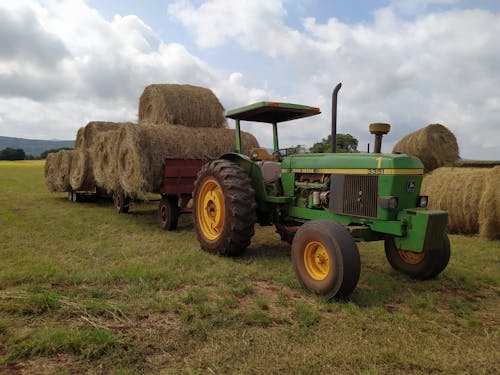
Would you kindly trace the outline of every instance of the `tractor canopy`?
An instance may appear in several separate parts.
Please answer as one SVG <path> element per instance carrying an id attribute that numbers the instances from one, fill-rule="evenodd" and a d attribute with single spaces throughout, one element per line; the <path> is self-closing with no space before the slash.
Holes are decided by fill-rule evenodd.
<path id="1" fill-rule="evenodd" d="M 288 103 L 270 102 L 260 102 L 227 111 L 226 117 L 237 120 L 268 123 L 274 124 L 282 122 L 307 117 L 319 114 L 321 113 L 319 108 L 308 106 Z"/>

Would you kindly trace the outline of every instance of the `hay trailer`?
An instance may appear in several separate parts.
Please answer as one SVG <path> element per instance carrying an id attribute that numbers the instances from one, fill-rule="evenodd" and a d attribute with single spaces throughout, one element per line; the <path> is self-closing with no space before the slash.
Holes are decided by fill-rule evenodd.
<path id="1" fill-rule="evenodd" d="M 181 214 L 192 213 L 192 207 L 190 204 L 192 197 L 192 193 L 197 175 L 205 161 L 200 159 L 166 159 L 163 165 L 163 179 L 160 188 L 161 199 L 159 200 L 158 211 L 158 220 L 160 228 L 170 231 L 177 229 L 178 219 Z M 131 202 L 131 198 L 122 192 L 115 192 L 113 195 L 114 204 L 118 213 L 127 213 Z"/>
<path id="2" fill-rule="evenodd" d="M 190 204 L 195 181 L 204 161 L 199 159 L 166 159 L 164 165 L 164 171 L 162 184 L 160 190 L 161 197 L 158 208 L 158 221 L 160 228 L 170 231 L 177 229 L 179 215 L 188 213 L 192 213 L 192 207 Z"/>
<path id="3" fill-rule="evenodd" d="M 427 197 L 420 195 L 424 167 L 419 159 L 407 155 L 381 154 L 381 137 L 390 130 L 389 124 L 372 124 L 369 129 L 375 136 L 375 153 L 335 154 L 337 93 L 342 85 L 338 84 L 332 94 L 332 152 L 321 154 L 288 154 L 279 149 L 277 123 L 320 114 L 319 108 L 286 103 L 262 102 L 228 111 L 226 116 L 236 121 L 236 152 L 223 155 L 218 159 L 204 164 L 195 183 L 193 195 L 193 213 L 197 237 L 203 250 L 223 256 L 234 256 L 242 254 L 254 234 L 254 224 L 274 225 L 284 240 L 291 242 L 292 261 L 297 278 L 305 289 L 330 299 L 348 296 L 355 288 L 360 274 L 360 259 L 356 242 L 384 240 L 386 257 L 393 268 L 416 279 L 428 279 L 436 276 L 446 268 L 450 255 L 450 244 L 446 234 L 447 212 L 426 209 Z M 245 120 L 272 124 L 274 147 L 274 160 L 262 160 L 257 151 L 250 159 L 241 153 L 240 122 Z"/>

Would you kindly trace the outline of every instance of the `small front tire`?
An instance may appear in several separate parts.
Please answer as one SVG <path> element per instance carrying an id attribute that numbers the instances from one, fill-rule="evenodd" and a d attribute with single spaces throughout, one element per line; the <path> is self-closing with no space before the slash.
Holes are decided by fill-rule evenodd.
<path id="1" fill-rule="evenodd" d="M 403 273 L 415 279 L 424 280 L 434 278 L 446 268 L 449 262 L 450 256 L 450 243 L 447 234 L 444 232 L 442 244 L 439 248 L 419 253 L 409 251 L 402 249 L 398 249 L 393 238 L 386 239 L 384 243 L 386 256 L 390 264 L 394 269 Z"/>
<path id="2" fill-rule="evenodd" d="M 308 222 L 301 226 L 294 237 L 292 245 L 292 261 L 297 278 L 305 289 L 316 294 L 325 296 L 329 299 L 346 297 L 354 290 L 358 282 L 360 274 L 360 259 L 357 246 L 351 235 L 341 224 L 328 220 L 317 220 Z"/>

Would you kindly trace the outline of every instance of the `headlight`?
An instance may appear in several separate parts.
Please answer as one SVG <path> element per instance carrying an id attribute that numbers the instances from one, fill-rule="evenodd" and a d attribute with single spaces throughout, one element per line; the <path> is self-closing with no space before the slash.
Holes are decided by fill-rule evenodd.
<path id="1" fill-rule="evenodd" d="M 381 208 L 386 209 L 396 209 L 398 206 L 398 198 L 394 196 L 388 196 L 384 197 L 379 197 L 378 200 L 378 204 Z"/>
<path id="2" fill-rule="evenodd" d="M 427 208 L 428 204 L 428 196 L 419 196 L 418 201 L 418 207 L 425 208 Z"/>

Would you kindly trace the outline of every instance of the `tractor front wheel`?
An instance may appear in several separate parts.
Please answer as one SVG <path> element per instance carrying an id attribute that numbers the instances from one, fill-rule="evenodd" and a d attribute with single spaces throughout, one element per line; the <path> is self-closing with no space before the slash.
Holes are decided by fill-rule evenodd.
<path id="1" fill-rule="evenodd" d="M 177 229 L 178 221 L 179 209 L 178 204 L 178 200 L 176 196 L 165 196 L 161 198 L 158 209 L 158 220 L 160 228 L 170 231 Z"/>
<path id="2" fill-rule="evenodd" d="M 450 257 L 450 243 L 447 234 L 445 233 L 440 247 L 432 250 L 418 253 L 402 249 L 398 249 L 393 238 L 386 239 L 384 243 L 386 256 L 391 266 L 395 269 L 415 279 L 423 280 L 430 279 L 436 276 L 444 270 L 448 264 Z"/>
<path id="3" fill-rule="evenodd" d="M 294 237 L 292 245 L 292 262 L 298 279 L 304 288 L 311 292 L 325 296 L 329 299 L 346 297 L 353 291 L 357 284 L 360 274 L 360 259 L 357 246 L 351 235 L 341 224 L 328 220 L 317 220 L 308 222 L 301 226 Z"/>
<path id="4" fill-rule="evenodd" d="M 254 224 L 256 220 L 256 213 L 255 192 L 247 175 L 239 165 L 227 160 L 215 160 L 204 165 L 198 174 L 193 193 L 193 213 L 196 233 L 202 249 L 208 252 L 224 256 L 239 256 L 251 242 L 251 238 L 254 234 Z"/>

